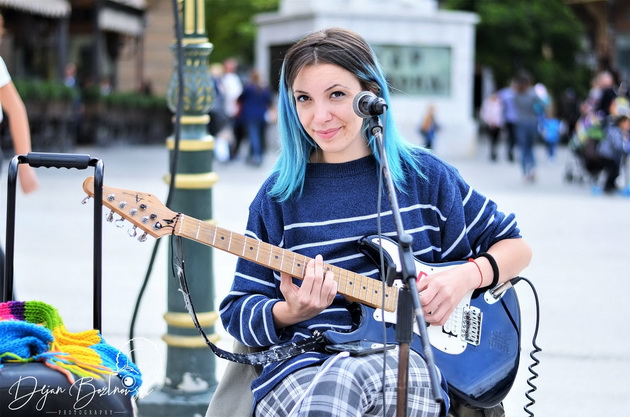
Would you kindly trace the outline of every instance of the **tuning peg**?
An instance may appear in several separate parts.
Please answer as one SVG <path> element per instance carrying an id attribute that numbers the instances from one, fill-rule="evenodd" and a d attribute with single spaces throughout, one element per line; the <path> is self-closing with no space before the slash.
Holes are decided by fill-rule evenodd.
<path id="1" fill-rule="evenodd" d="M 116 227 L 120 228 L 124 227 L 124 219 L 125 218 L 121 217 L 115 221 L 115 223 Z"/>
<path id="2" fill-rule="evenodd" d="M 87 203 L 90 199 L 91 197 L 90 196 L 86 196 L 81 202 L 82 205 L 88 204 Z"/>
<path id="3" fill-rule="evenodd" d="M 106 215 L 106 221 L 111 223 L 112 222 L 113 222 L 114 213 L 115 212 L 111 211 Z"/>
<path id="4" fill-rule="evenodd" d="M 137 226 L 134 225 L 131 229 L 128 230 L 128 233 L 130 237 L 136 237 L 137 235 Z"/>
<path id="5" fill-rule="evenodd" d="M 147 232 L 144 233 L 140 236 L 138 237 L 138 241 L 143 242 L 145 242 L 147 239 Z"/>

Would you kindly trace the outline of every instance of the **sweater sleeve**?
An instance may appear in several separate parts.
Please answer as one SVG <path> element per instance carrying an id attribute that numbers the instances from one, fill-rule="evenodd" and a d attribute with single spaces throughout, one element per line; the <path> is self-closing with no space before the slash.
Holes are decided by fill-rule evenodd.
<path id="1" fill-rule="evenodd" d="M 462 259 L 484 252 L 495 243 L 503 239 L 521 237 L 514 214 L 506 214 L 499 210 L 495 202 L 482 194 L 466 182 L 462 178 L 457 170 L 447 165 L 440 178 L 439 193 L 438 200 L 445 202 L 442 208 L 444 217 L 440 227 L 442 238 L 442 252 L 441 256 L 443 261 Z"/>
<path id="2" fill-rule="evenodd" d="M 272 314 L 272 306 L 279 301 L 279 294 L 276 283 L 276 278 L 272 270 L 252 262 L 240 258 L 237 263 L 236 270 L 231 290 L 220 305 L 220 315 L 225 328 L 232 336 L 247 346 L 269 346 L 284 341 L 276 331 Z M 279 216 L 264 216 L 261 212 L 261 196 L 265 193 L 261 191 L 251 205 L 248 219 L 246 235 L 259 240 L 274 243 L 270 238 L 270 228 L 278 230 L 279 225 L 275 224 Z M 273 219 L 266 221 L 262 219 Z"/>

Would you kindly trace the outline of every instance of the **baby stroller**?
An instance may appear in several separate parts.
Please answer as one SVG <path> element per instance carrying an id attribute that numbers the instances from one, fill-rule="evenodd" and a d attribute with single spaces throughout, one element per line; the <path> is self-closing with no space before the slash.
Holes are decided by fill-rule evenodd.
<path id="1" fill-rule="evenodd" d="M 564 178 L 566 182 L 587 183 L 592 184 L 596 183 L 602 168 L 597 151 L 597 145 L 604 138 L 606 121 L 603 117 L 593 112 L 587 112 L 578 120 L 575 131 L 569 142 L 569 150 L 571 151 L 565 168 Z"/>

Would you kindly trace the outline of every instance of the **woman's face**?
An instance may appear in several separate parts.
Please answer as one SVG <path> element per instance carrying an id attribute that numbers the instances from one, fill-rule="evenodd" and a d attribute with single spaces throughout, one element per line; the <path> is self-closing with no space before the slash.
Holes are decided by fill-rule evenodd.
<path id="1" fill-rule="evenodd" d="M 371 151 L 362 134 L 363 119 L 355 114 L 353 108 L 353 101 L 356 95 L 362 91 L 359 81 L 352 73 L 338 66 L 331 64 L 315 64 L 304 67 L 297 75 L 292 87 L 298 115 L 301 124 L 309 135 L 317 144 L 321 151 L 311 156 L 311 160 L 316 162 L 339 163 L 354 160 L 369 155 Z"/>

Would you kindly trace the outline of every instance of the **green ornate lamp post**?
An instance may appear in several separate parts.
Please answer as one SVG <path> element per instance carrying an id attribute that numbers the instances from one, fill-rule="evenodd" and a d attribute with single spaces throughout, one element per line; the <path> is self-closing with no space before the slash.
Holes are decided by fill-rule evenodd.
<path id="1" fill-rule="evenodd" d="M 200 220 L 210 220 L 212 216 L 212 187 L 217 181 L 217 176 L 212 170 L 214 139 L 207 133 L 208 115 L 212 99 L 212 85 L 209 76 L 208 57 L 213 47 L 206 37 L 204 0 L 178 0 L 183 32 L 182 44 L 184 81 L 183 92 L 183 109 L 180 121 L 180 132 L 179 152 L 175 153 L 175 142 L 173 136 L 167 140 L 171 161 L 178 155 L 178 170 L 174 178 L 167 174 L 165 181 L 169 184 L 174 181 L 175 190 L 169 208 Z M 167 312 L 164 316 L 167 326 L 167 333 L 162 338 L 167 343 L 166 374 L 165 384 L 138 401 L 139 412 L 142 417 L 166 416 L 170 417 L 204 415 L 217 384 L 215 377 L 215 357 L 200 336 L 190 317 L 169 264 Z M 200 323 L 210 338 L 217 338 L 213 333 L 214 324 L 218 317 L 213 305 L 213 262 L 211 248 L 186 239 L 183 243 L 187 278 L 191 295 Z M 176 56 L 174 73 L 169 84 L 168 99 L 170 111 L 176 112 L 179 90 L 179 84 L 177 75 L 178 61 Z M 169 263 L 171 258 L 171 250 L 169 246 Z"/>

